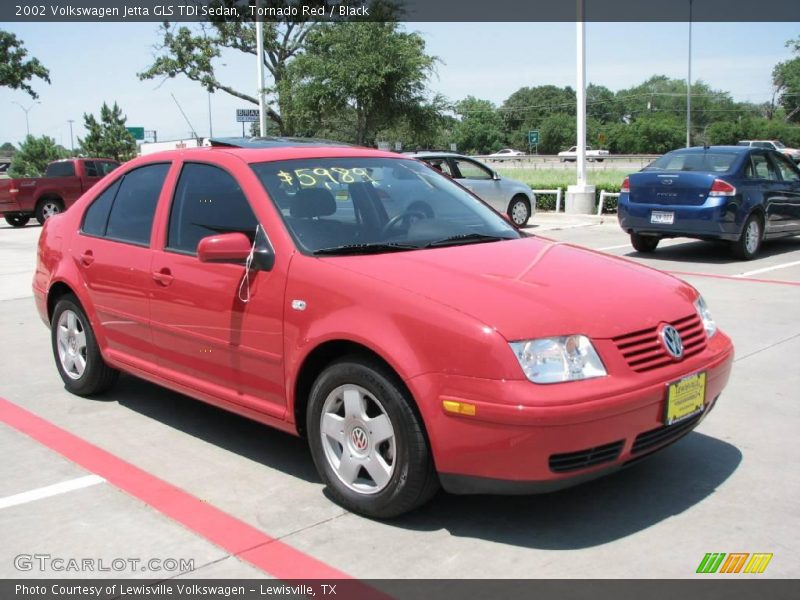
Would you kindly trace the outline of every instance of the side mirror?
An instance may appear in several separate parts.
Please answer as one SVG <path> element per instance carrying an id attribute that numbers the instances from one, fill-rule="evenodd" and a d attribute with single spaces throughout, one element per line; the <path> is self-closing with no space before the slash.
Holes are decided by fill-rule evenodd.
<path id="1" fill-rule="evenodd" d="M 252 245 L 245 235 L 237 232 L 214 235 L 203 238 L 199 241 L 197 248 L 197 255 L 200 262 L 217 263 L 239 263 L 245 261 L 250 253 Z"/>
<path id="2" fill-rule="evenodd" d="M 492 171 L 492 179 L 495 181 L 499 181 L 501 178 L 499 174 L 495 171 Z"/>

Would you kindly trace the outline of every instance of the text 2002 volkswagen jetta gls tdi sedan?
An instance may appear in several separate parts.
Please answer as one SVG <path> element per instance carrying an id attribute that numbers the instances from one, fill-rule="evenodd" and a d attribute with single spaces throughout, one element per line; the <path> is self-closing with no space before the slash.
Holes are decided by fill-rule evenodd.
<path id="1" fill-rule="evenodd" d="M 664 446 L 692 430 L 713 405 L 729 377 L 733 353 L 731 340 L 717 328 L 698 291 L 680 280 L 624 260 L 523 234 L 473 195 L 422 162 L 375 150 L 272 139 L 239 147 L 221 146 L 155 154 L 128 162 L 98 184 L 67 212 L 48 221 L 41 234 L 34 288 L 38 311 L 51 329 L 56 365 L 69 391 L 86 396 L 107 389 L 122 370 L 308 439 L 318 472 L 340 505 L 367 516 L 392 517 L 426 502 L 440 485 L 452 492 L 533 492 L 557 489 L 615 469 Z"/>

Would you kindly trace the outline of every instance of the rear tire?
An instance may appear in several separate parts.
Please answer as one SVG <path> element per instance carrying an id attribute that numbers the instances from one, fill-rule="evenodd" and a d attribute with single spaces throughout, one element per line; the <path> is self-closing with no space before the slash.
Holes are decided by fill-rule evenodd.
<path id="1" fill-rule="evenodd" d="M 524 195 L 515 195 L 512 199 L 508 207 L 507 213 L 508 215 L 516 226 L 521 228 L 526 226 L 531 216 L 531 209 L 529 201 Z"/>
<path id="2" fill-rule="evenodd" d="M 731 250 L 734 257 L 740 260 L 751 260 L 759 253 L 763 239 L 763 225 L 760 216 L 755 214 L 751 214 L 746 221 L 739 239 L 731 243 Z"/>
<path id="3" fill-rule="evenodd" d="M 29 221 L 31 217 L 24 215 L 5 215 L 5 221 L 10 225 L 15 228 L 20 228 L 25 226 Z"/>
<path id="4" fill-rule="evenodd" d="M 647 236 L 634 233 L 630 234 L 631 243 L 636 251 L 642 253 L 651 253 L 655 251 L 659 243 L 660 238 L 656 236 Z"/>
<path id="5" fill-rule="evenodd" d="M 54 310 L 51 325 L 51 338 L 52 348 L 57 368 L 67 390 L 79 396 L 91 396 L 107 390 L 117 381 L 118 372 L 107 365 L 102 356 L 88 318 L 76 298 L 71 294 L 66 294 L 59 299 Z"/>
<path id="6" fill-rule="evenodd" d="M 64 207 L 63 202 L 57 198 L 45 198 L 47 199 L 40 200 L 35 211 L 35 216 L 40 225 L 44 225 L 44 222 L 51 217 L 64 211 Z"/>
<path id="7" fill-rule="evenodd" d="M 315 465 L 333 500 L 348 510 L 371 518 L 392 518 L 414 509 L 427 501 L 435 494 L 439 485 L 421 419 L 417 414 L 410 399 L 394 375 L 378 362 L 358 356 L 349 356 L 333 363 L 320 374 L 310 392 L 306 423 L 310 448 Z"/>

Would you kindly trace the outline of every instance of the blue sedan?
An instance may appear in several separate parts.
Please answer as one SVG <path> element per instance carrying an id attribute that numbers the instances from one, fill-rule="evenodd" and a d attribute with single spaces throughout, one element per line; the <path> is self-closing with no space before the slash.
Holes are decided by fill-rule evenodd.
<path id="1" fill-rule="evenodd" d="M 764 240 L 800 234 L 800 170 L 780 153 L 760 148 L 732 146 L 711 146 L 680 149 L 667 153 L 642 170 L 625 178 L 619 200 L 618 217 L 620 225 L 630 236 L 633 247 L 640 252 L 653 252 L 662 238 L 687 237 L 705 240 L 725 240 L 729 242 L 734 256 L 747 261 L 756 256 Z"/>

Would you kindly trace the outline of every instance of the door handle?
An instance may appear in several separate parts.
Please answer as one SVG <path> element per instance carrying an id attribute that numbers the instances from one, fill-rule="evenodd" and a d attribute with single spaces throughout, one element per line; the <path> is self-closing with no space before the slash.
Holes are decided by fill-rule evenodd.
<path id="1" fill-rule="evenodd" d="M 153 279 L 159 284 L 163 286 L 169 286 L 172 282 L 174 278 L 168 268 L 164 268 L 159 271 L 152 272 Z"/>
<path id="2" fill-rule="evenodd" d="M 95 259 L 91 250 L 87 250 L 82 254 L 80 258 L 80 262 L 85 266 L 89 266 L 93 263 Z"/>

